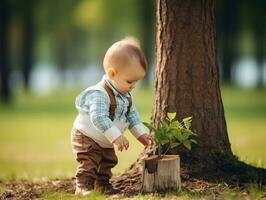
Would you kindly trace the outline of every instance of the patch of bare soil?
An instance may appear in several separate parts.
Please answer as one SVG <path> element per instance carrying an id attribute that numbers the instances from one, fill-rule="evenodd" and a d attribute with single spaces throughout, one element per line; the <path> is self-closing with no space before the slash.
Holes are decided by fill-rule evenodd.
<path id="1" fill-rule="evenodd" d="M 58 192 L 65 193 L 74 194 L 75 186 L 75 182 L 74 178 L 70 179 L 64 179 L 60 180 L 58 179 L 46 181 L 40 181 L 34 182 L 26 180 L 9 181 L 1 182 L 1 186 L 4 188 L 4 192 L 0 196 L 0 200 L 23 200 L 42 199 L 42 195 L 46 193 L 51 193 Z M 214 183 L 203 180 L 192 178 L 191 179 L 184 169 L 182 171 L 182 190 L 191 195 L 199 195 L 210 194 L 215 195 L 215 197 L 223 196 L 225 192 L 237 193 L 246 199 L 250 199 L 249 192 L 242 187 L 230 186 L 223 182 L 219 183 Z M 137 194 L 141 191 L 141 171 L 136 170 L 133 174 L 131 170 L 121 175 L 117 175 L 113 177 L 112 181 L 113 185 L 121 189 L 121 194 L 114 196 L 116 200 L 117 199 L 126 199 L 127 197 L 131 197 Z M 266 192 L 258 198 L 261 199 L 266 199 Z M 110 196 L 110 200 L 114 197 Z"/>
<path id="2" fill-rule="evenodd" d="M 51 192 L 59 192 L 74 193 L 74 179 L 64 179 L 60 180 L 58 179 L 54 179 L 56 180 L 42 181 L 35 181 L 37 182 L 25 180 L 8 181 L 4 181 L 0 182 L 2 188 L 4 188 L 4 192 L 0 195 L 0 199 L 3 200 L 21 200 L 19 199 L 28 200 L 37 199 L 41 197 L 44 193 Z"/>
<path id="3" fill-rule="evenodd" d="M 245 170 L 240 170 L 237 174 L 236 170 L 239 170 L 241 165 L 237 165 L 219 174 L 216 172 L 211 170 L 202 172 L 199 174 L 205 173 L 205 178 L 196 175 L 192 173 L 188 166 L 181 166 L 181 172 L 182 190 L 191 195 L 200 195 L 209 194 L 214 195 L 216 199 L 223 199 L 217 197 L 221 197 L 227 192 L 239 194 L 246 199 L 251 199 L 249 192 L 243 183 L 238 183 L 236 178 L 227 175 L 233 173 L 237 175 Z M 35 199 L 41 199 L 42 195 L 46 193 L 60 192 L 65 193 L 73 194 L 75 189 L 75 181 L 73 177 L 72 179 L 60 179 L 41 181 L 36 182 L 27 180 L 5 181 L 0 181 L 1 188 L 5 189 L 0 195 L 0 200 L 11 200 L 15 199 L 17 200 L 24 199 L 22 200 Z M 113 185 L 121 190 L 121 194 L 113 197 L 123 199 L 140 193 L 141 189 L 142 165 L 142 160 L 153 152 L 146 151 L 146 154 L 142 153 L 137 160 L 127 171 L 122 174 L 114 175 L 111 181 Z M 266 199 L 266 189 L 265 185 L 261 185 L 262 192 L 259 197 L 259 199 Z M 221 178 L 214 178 L 219 177 Z"/>

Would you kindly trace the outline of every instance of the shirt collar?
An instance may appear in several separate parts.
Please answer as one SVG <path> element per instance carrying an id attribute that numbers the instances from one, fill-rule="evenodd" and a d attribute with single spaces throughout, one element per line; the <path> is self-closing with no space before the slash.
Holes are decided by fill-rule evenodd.
<path id="1" fill-rule="evenodd" d="M 105 76 L 104 74 L 103 78 L 104 82 L 110 87 L 113 92 L 115 96 L 119 96 L 119 95 L 123 97 L 130 97 L 129 93 L 123 94 L 118 91 L 111 83 L 108 79 L 106 74 Z"/>

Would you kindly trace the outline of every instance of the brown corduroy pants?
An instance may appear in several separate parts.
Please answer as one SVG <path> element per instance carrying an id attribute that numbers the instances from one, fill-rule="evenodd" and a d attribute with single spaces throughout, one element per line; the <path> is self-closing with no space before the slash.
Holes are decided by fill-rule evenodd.
<path id="1" fill-rule="evenodd" d="M 109 180 L 112 175 L 111 169 L 117 164 L 117 157 L 113 148 L 104 148 L 98 145 L 96 142 L 79 131 L 74 128 L 71 133 L 71 141 L 73 150 L 76 160 L 78 164 L 76 175 L 76 185 L 79 187 L 86 187 L 91 184 L 96 180 Z"/>

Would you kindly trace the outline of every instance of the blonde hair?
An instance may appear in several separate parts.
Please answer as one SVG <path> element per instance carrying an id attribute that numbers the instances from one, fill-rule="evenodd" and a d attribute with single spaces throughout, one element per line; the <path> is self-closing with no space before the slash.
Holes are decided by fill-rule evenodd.
<path id="1" fill-rule="evenodd" d="M 107 51 L 104 58 L 103 65 L 106 72 L 109 67 L 114 67 L 116 68 L 121 67 L 125 67 L 128 63 L 129 62 L 133 60 L 137 61 L 146 72 L 147 68 L 147 62 L 138 40 L 133 37 L 125 37 L 125 38 L 113 44 Z"/>

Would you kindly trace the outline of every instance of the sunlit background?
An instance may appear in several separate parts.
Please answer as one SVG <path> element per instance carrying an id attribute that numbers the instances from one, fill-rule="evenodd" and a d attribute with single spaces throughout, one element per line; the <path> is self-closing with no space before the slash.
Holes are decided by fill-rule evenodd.
<path id="1" fill-rule="evenodd" d="M 74 106 L 75 98 L 82 89 L 99 81 L 104 73 L 102 67 L 103 57 L 108 47 L 116 41 L 130 35 L 139 39 L 149 62 L 149 73 L 133 93 L 134 98 L 143 121 L 149 121 L 151 116 L 153 99 L 153 82 L 155 38 L 155 2 L 151 0 L 58 0 L 54 1 L 36 0 L 17 1 L 13 0 L 0 0 L 0 52 L 1 74 L 0 133 L 0 179 L 73 177 L 76 166 L 71 149 L 70 140 L 70 132 L 73 121 L 77 113 Z M 266 2 L 257 0 L 218 0 L 216 11 L 216 24 L 218 59 L 220 69 L 221 87 L 229 136 L 233 151 L 242 160 L 256 166 L 266 167 L 266 50 Z M 130 134 L 126 133 L 130 141 L 130 148 L 127 152 L 118 153 L 119 163 L 113 171 L 117 173 L 121 172 L 134 162 L 143 148 Z"/>

